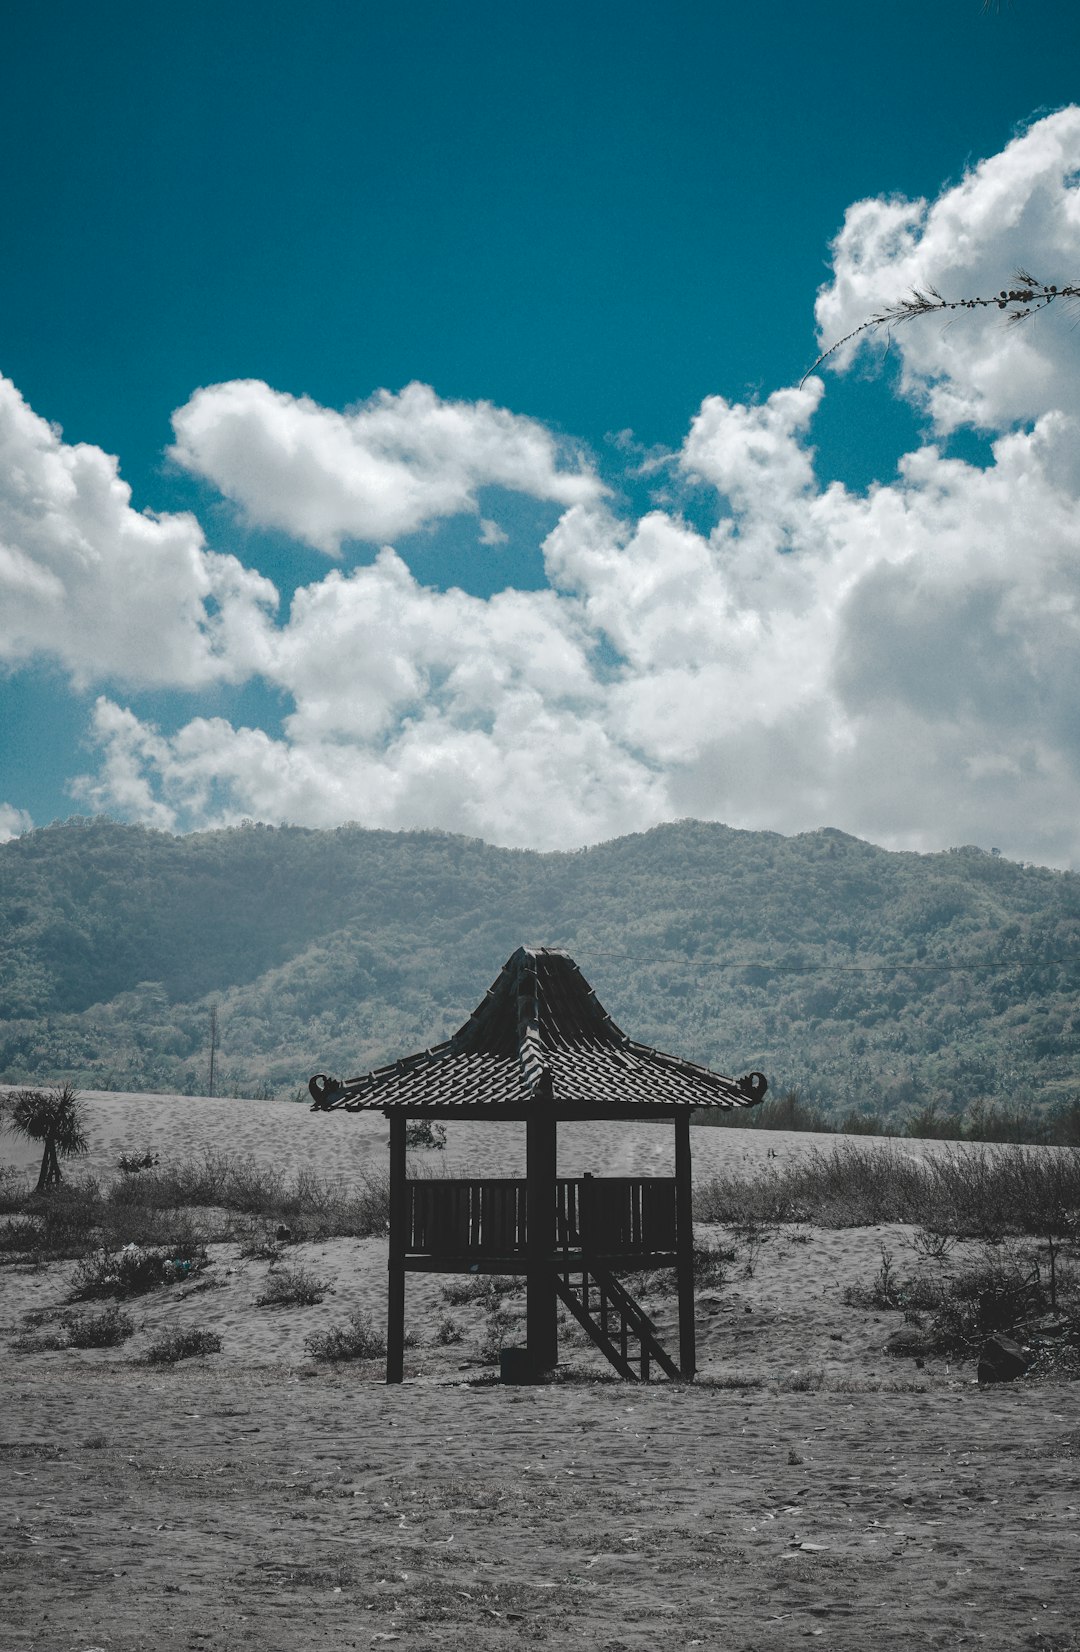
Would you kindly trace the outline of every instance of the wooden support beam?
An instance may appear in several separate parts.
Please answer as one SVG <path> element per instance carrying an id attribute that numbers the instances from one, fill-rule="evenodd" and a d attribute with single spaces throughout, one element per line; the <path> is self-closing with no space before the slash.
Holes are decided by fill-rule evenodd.
<path id="1" fill-rule="evenodd" d="M 405 1260 L 407 1243 L 406 1118 L 403 1113 L 391 1113 L 389 1117 L 390 1135 L 390 1227 L 389 1246 L 386 1383 L 400 1383 L 403 1378 L 404 1344 Z"/>
<path id="2" fill-rule="evenodd" d="M 693 1266 L 692 1183 L 690 1136 L 690 1113 L 688 1109 L 675 1116 L 676 1236 L 680 1359 L 681 1374 L 685 1380 L 691 1380 L 696 1373 L 696 1347 Z"/>
<path id="3" fill-rule="evenodd" d="M 530 1116 L 527 1123 L 527 1341 L 533 1373 L 554 1369 L 558 1359 L 557 1304 L 555 1272 L 557 1150 L 556 1125 L 553 1116 L 540 1111 Z"/>

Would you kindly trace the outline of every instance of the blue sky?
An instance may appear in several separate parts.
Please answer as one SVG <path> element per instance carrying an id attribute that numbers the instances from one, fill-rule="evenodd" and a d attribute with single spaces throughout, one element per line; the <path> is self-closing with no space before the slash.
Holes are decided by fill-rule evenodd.
<path id="1" fill-rule="evenodd" d="M 1069 512 L 1078 337 L 1052 313 L 1019 344 L 992 322 L 961 338 L 934 325 L 832 367 L 794 392 L 818 345 L 918 278 L 1000 283 L 1029 248 L 1057 281 L 1077 276 L 1079 14 L 1070 0 L 984 13 L 976 0 L 903 7 L 588 4 L 257 4 L 46 8 L 11 0 L 1 21 L 0 371 L 9 383 L 8 492 L 1 497 L 0 829 L 98 809 L 180 830 L 245 817 L 449 828 L 508 842 L 569 847 L 685 813 L 792 832 L 832 824 L 898 847 L 990 842 L 1019 857 L 1075 865 L 1080 855 Z M 1018 552 L 1034 514 L 1057 525 L 1035 560 Z M 114 455 L 131 504 L 105 492 Z"/>

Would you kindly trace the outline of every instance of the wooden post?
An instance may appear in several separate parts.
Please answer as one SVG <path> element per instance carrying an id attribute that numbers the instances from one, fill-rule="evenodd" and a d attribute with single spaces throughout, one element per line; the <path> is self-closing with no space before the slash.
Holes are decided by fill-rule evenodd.
<path id="1" fill-rule="evenodd" d="M 554 1367 L 558 1360 L 557 1301 L 555 1285 L 557 1146 L 555 1117 L 541 1112 L 529 1117 L 527 1124 L 527 1340 L 532 1372 L 536 1374 Z"/>
<path id="2" fill-rule="evenodd" d="M 406 1118 L 403 1112 L 390 1112 L 389 1116 L 390 1138 L 390 1224 L 389 1249 L 386 1383 L 400 1383 L 403 1378 L 405 1279 L 404 1260 L 407 1240 L 406 1229 L 407 1207 L 406 1168 Z"/>
<path id="3" fill-rule="evenodd" d="M 696 1370 L 696 1345 L 694 1311 L 692 1199 L 690 1133 L 690 1111 L 686 1109 L 675 1114 L 676 1242 L 679 1321 L 680 1366 L 683 1379 L 692 1380 Z"/>

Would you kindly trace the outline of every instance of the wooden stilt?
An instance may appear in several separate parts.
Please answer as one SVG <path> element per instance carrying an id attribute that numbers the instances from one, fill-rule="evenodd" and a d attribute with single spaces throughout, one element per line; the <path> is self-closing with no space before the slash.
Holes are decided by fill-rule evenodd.
<path id="1" fill-rule="evenodd" d="M 558 1361 L 557 1304 L 555 1269 L 556 1230 L 556 1174 L 557 1152 L 556 1125 L 553 1117 L 541 1112 L 527 1120 L 527 1341 L 533 1373 L 552 1369 Z"/>
<path id="2" fill-rule="evenodd" d="M 680 1357 L 681 1372 L 684 1379 L 691 1380 L 696 1372 L 696 1347 L 693 1266 L 692 1190 L 689 1109 L 675 1115 L 676 1235 Z"/>
<path id="3" fill-rule="evenodd" d="M 404 1261 L 407 1241 L 406 1226 L 407 1212 L 405 1115 L 392 1112 L 389 1116 L 390 1134 L 390 1217 L 386 1383 L 397 1383 L 403 1380 L 405 1280 Z"/>

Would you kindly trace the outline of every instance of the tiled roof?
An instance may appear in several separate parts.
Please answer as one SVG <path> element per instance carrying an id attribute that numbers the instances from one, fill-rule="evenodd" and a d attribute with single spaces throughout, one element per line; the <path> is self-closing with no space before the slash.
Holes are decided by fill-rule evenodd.
<path id="1" fill-rule="evenodd" d="M 641 1107 L 748 1107 L 763 1099 L 767 1086 L 760 1072 L 735 1080 L 629 1039 L 613 1022 L 571 958 L 559 949 L 521 948 L 513 954 L 475 1012 L 449 1041 L 345 1082 L 317 1074 L 309 1083 L 315 1110 L 406 1109 L 520 1111 L 539 1104 L 566 1108 L 632 1104 Z"/>

